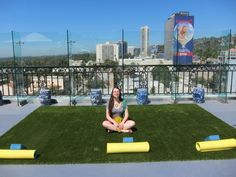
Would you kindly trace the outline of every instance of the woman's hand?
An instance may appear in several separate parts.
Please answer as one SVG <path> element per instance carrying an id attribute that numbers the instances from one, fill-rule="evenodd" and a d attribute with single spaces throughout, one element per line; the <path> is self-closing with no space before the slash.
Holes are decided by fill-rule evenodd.
<path id="1" fill-rule="evenodd" d="M 119 124 L 118 123 L 114 121 L 113 124 L 115 127 L 119 128 Z"/>
<path id="2" fill-rule="evenodd" d="M 116 131 L 120 132 L 122 130 L 117 122 L 114 121 L 113 125 L 116 127 Z"/>
<path id="3" fill-rule="evenodd" d="M 121 131 L 124 127 L 124 123 L 122 121 L 118 126 Z"/>

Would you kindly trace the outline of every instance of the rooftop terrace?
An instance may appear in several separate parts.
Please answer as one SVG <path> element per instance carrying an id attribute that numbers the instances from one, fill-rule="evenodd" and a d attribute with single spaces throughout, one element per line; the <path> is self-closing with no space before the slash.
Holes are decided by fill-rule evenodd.
<path id="1" fill-rule="evenodd" d="M 86 177 L 93 176 L 110 176 L 111 172 L 115 176 L 136 176 L 140 177 L 145 175 L 150 177 L 158 175 L 166 177 L 192 176 L 197 177 L 201 177 L 206 175 L 210 177 L 233 177 L 236 172 L 234 167 L 236 163 L 235 159 L 230 160 L 221 160 L 181 161 L 163 162 L 141 163 L 130 163 L 108 164 L 77 164 L 55 165 L 0 165 L 0 170 L 2 175 L 10 177 L 16 176 L 23 177 L 33 176 L 42 177 L 47 175 L 60 177 L 71 176 L 82 176 Z M 2 135 L 4 133 L 20 121 L 27 115 L 40 106 L 38 103 L 28 104 L 22 107 L 18 106 L 14 100 L 11 104 L 5 105 L 0 107 L 0 131 Z M 231 126 L 235 127 L 236 123 L 236 119 L 231 115 L 235 115 L 236 100 L 228 100 L 228 103 L 223 103 L 216 100 L 208 100 L 204 103 L 198 105 L 201 107 L 210 112 Z M 152 101 L 153 104 L 163 104 L 170 103 L 168 99 L 164 100 Z M 191 99 L 187 101 L 179 101 L 179 103 L 187 104 L 192 103 Z"/>

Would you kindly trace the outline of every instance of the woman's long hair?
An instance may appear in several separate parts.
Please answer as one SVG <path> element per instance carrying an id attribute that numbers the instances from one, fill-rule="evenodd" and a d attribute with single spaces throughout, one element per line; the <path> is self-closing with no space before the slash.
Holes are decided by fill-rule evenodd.
<path id="1" fill-rule="evenodd" d="M 111 117 L 112 113 L 112 109 L 114 105 L 114 101 L 113 92 L 114 89 L 118 89 L 120 93 L 119 97 L 119 101 L 122 102 L 123 101 L 121 91 L 118 87 L 114 87 L 112 90 L 110 98 L 108 107 L 109 109 L 109 114 Z"/>

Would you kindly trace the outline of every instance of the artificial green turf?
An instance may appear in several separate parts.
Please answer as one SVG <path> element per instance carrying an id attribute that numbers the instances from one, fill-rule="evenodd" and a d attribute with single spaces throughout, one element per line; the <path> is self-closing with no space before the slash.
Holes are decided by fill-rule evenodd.
<path id="1" fill-rule="evenodd" d="M 21 143 L 28 147 L 28 149 L 35 149 L 41 154 L 37 160 L 0 160 L 0 164 L 9 163 L 16 164 L 23 163 L 37 164 L 40 163 L 46 164 L 79 163 L 99 163 L 122 162 L 145 162 L 158 161 L 181 160 L 212 159 L 225 159 L 236 158 L 236 149 L 214 152 L 208 152 L 202 153 L 195 150 L 195 142 L 201 141 L 206 137 L 213 134 L 219 134 L 222 139 L 227 138 L 236 138 L 236 130 L 204 110 L 195 104 L 175 104 L 171 105 L 158 105 L 136 106 L 129 106 L 129 112 L 130 116 L 136 123 L 137 130 L 132 134 L 111 133 L 107 134 L 101 125 L 105 117 L 105 106 L 89 107 L 41 107 L 35 111 L 5 134 L 0 137 L 0 145 L 1 149 L 9 148 L 11 143 Z M 148 153 L 107 154 L 106 153 L 106 142 L 122 142 L 122 137 L 132 136 L 137 141 L 148 141 L 152 150 Z"/>

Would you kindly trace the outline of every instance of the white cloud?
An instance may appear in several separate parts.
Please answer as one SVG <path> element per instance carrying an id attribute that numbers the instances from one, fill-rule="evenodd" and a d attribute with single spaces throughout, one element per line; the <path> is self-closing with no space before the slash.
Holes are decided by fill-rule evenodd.
<path id="1" fill-rule="evenodd" d="M 31 33 L 23 37 L 22 40 L 24 42 L 51 42 L 53 41 L 49 38 L 39 33 L 34 33 L 36 32 L 32 33 Z"/>
<path id="2" fill-rule="evenodd" d="M 82 53 L 83 52 L 90 52 L 90 50 L 84 49 L 80 49 Z"/>

